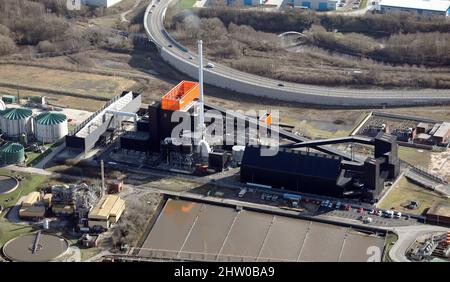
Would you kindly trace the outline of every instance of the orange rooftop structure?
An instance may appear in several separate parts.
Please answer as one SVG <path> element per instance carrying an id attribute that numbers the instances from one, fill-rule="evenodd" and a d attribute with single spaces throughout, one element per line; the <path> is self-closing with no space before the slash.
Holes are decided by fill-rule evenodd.
<path id="1" fill-rule="evenodd" d="M 183 110 L 187 105 L 191 104 L 194 100 L 199 98 L 199 83 L 190 81 L 181 81 L 181 82 L 164 95 L 162 98 L 161 108 L 165 110 L 171 110 L 175 111 L 179 110 Z"/>

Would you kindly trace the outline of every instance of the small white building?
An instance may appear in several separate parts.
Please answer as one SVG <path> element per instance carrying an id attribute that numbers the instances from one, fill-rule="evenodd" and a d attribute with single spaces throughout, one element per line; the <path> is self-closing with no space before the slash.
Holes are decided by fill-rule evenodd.
<path id="1" fill-rule="evenodd" d="M 378 6 L 379 6 L 378 10 L 383 13 L 396 12 L 411 12 L 426 15 L 437 15 L 450 16 L 450 1 L 446 0 L 381 0 Z"/>
<path id="2" fill-rule="evenodd" d="M 123 0 L 82 0 L 82 3 L 85 5 L 90 6 L 101 7 L 105 7 L 107 8 L 112 6 L 122 1 Z"/>
<path id="3" fill-rule="evenodd" d="M 238 7 L 247 6 L 259 6 L 264 4 L 264 1 L 262 0 L 222 0 L 225 2 L 222 2 L 228 6 L 240 6 Z M 218 0 L 217 2 L 213 0 L 214 1 L 207 1 L 213 4 L 219 2 Z"/>

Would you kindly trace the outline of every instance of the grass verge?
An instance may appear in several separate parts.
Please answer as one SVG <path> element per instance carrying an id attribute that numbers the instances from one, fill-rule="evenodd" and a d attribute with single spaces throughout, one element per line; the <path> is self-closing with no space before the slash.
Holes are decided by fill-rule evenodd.
<path id="1" fill-rule="evenodd" d="M 15 205 L 17 201 L 20 197 L 38 189 L 43 184 L 49 179 L 46 176 L 26 173 L 20 173 L 5 169 L 0 169 L 0 174 L 3 174 L 13 176 L 21 175 L 24 179 L 19 183 L 19 187 L 14 191 L 10 193 L 4 195 L 0 195 L 0 204 L 6 209 Z"/>
<path id="2" fill-rule="evenodd" d="M 397 242 L 398 238 L 397 234 L 396 234 L 392 232 L 388 232 L 386 236 L 386 244 L 385 249 L 383 255 L 382 261 L 385 262 L 393 262 L 389 255 L 390 250 L 394 245 Z"/>
<path id="3" fill-rule="evenodd" d="M 379 207 L 383 209 L 389 209 L 393 208 L 398 211 L 407 213 L 420 215 L 424 213 L 425 209 L 429 208 L 436 202 L 442 201 L 446 199 L 433 192 L 414 184 L 409 182 L 404 176 L 395 187 L 391 188 L 392 190 L 384 199 L 380 204 Z M 415 210 L 411 210 L 402 206 L 410 200 L 415 200 L 420 203 L 420 207 Z"/>
<path id="4" fill-rule="evenodd" d="M 183 9 L 187 9 L 192 8 L 196 1 L 197 0 L 182 0 L 178 2 L 177 7 Z"/>

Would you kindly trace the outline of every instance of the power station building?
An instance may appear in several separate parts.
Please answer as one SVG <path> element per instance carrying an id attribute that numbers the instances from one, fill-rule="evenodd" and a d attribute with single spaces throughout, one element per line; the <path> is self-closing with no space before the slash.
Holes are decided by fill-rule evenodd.
<path id="1" fill-rule="evenodd" d="M 306 142 L 290 145 L 289 148 L 281 148 L 275 156 L 265 156 L 261 154 L 261 147 L 247 146 L 244 153 L 241 165 L 241 182 L 256 184 L 292 191 L 336 197 L 348 197 L 361 198 L 372 202 L 376 202 L 384 188 L 384 181 L 395 179 L 398 175 L 400 167 L 397 152 L 397 146 L 394 135 L 380 134 L 374 138 L 349 137 Z M 312 148 L 319 145 L 344 143 L 342 142 L 356 142 L 374 146 L 375 151 L 374 157 L 367 157 L 364 161 L 346 160 L 339 156 L 303 151 L 296 151 L 290 148 Z"/>
<path id="2" fill-rule="evenodd" d="M 136 122 L 137 118 L 136 114 L 139 110 L 141 106 L 141 95 L 138 93 L 125 91 L 121 94 L 108 101 L 103 107 L 94 113 L 87 119 L 79 125 L 65 137 L 66 147 L 74 150 L 87 152 L 96 146 L 102 136 L 109 130 L 116 130 L 120 125 L 124 117 L 131 118 Z"/>

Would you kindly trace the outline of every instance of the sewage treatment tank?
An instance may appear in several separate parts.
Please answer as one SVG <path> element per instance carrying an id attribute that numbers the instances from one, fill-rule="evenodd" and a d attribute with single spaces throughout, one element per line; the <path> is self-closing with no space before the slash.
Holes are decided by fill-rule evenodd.
<path id="1" fill-rule="evenodd" d="M 38 141 L 46 143 L 52 143 L 60 139 L 68 134 L 68 127 L 67 118 L 65 114 L 57 112 L 44 112 L 35 117 L 35 136 Z"/>
<path id="2" fill-rule="evenodd" d="M 2 131 L 5 136 L 12 138 L 17 138 L 23 133 L 29 135 L 33 133 L 32 118 L 32 110 L 25 108 L 9 108 L 0 112 L 0 122 Z"/>
<path id="3" fill-rule="evenodd" d="M 25 159 L 25 153 L 24 146 L 18 143 L 15 143 L 9 142 L 0 147 L 0 159 L 2 164 L 17 164 L 22 163 Z"/>

